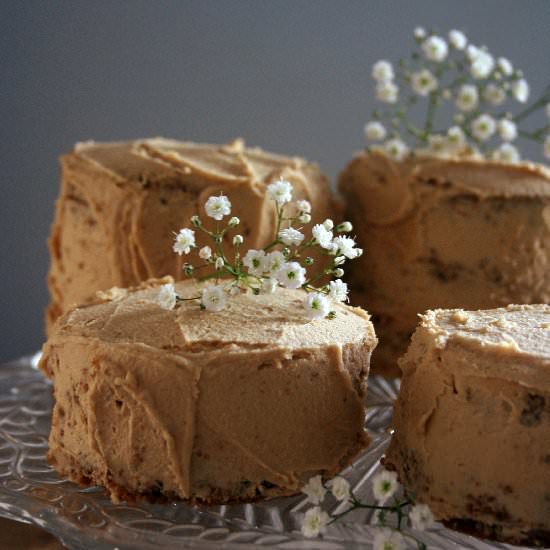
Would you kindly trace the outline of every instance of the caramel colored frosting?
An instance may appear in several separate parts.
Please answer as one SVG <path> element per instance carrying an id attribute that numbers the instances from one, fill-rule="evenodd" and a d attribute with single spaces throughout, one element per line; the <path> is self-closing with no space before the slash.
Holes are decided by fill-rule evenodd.
<path id="1" fill-rule="evenodd" d="M 403 373 L 401 391 L 395 408 L 393 437 L 385 459 L 386 466 L 396 469 L 406 489 L 431 507 L 435 515 L 449 525 L 482 536 L 515 543 L 550 545 L 550 305 L 522 305 L 483 311 L 445 310 L 429 311 L 422 317 L 407 353 L 400 363 Z"/>
<path id="2" fill-rule="evenodd" d="M 320 473 L 330 478 L 346 466 L 369 443 L 364 427 L 364 406 L 370 355 L 377 341 L 367 314 L 361 309 L 335 304 L 337 314 L 334 320 L 308 321 L 303 310 L 304 291 L 280 290 L 272 296 L 243 294 L 229 298 L 228 307 L 220 312 L 202 311 L 196 302 L 184 302 L 173 310 L 162 310 L 157 301 L 161 280 L 148 282 L 133 290 L 114 289 L 100 295 L 101 301 L 71 310 L 59 319 L 44 349 L 40 367 L 53 380 L 55 398 L 49 458 L 60 473 L 79 483 L 104 485 L 114 501 L 162 495 L 175 498 L 219 502 L 295 493 L 310 476 Z M 196 296 L 197 290 L 192 282 L 176 283 L 177 294 L 184 297 Z"/>
<path id="3" fill-rule="evenodd" d="M 397 359 L 404 352 L 417 320 L 417 314 L 438 307 L 449 308 L 484 309 L 515 303 L 545 303 L 550 301 L 550 172 L 545 166 L 525 163 L 512 165 L 466 157 L 447 158 L 411 157 L 401 162 L 395 162 L 377 153 L 364 152 L 355 157 L 340 176 L 339 188 L 347 200 L 347 217 L 354 225 L 360 245 L 367 253 L 350 266 L 350 280 L 354 291 L 353 302 L 370 310 L 382 343 L 374 357 L 373 366 L 387 373 L 394 372 Z"/>
<path id="4" fill-rule="evenodd" d="M 124 287 L 135 285 L 149 278 L 170 275 L 181 279 L 183 261 L 197 262 L 196 256 L 181 258 L 172 252 L 174 232 L 190 224 L 190 216 L 199 213 L 207 223 L 215 221 L 205 217 L 203 206 L 209 196 L 222 193 L 228 196 L 232 204 L 232 214 L 242 220 L 235 232 L 244 235 L 243 251 L 264 246 L 273 239 L 276 225 L 276 214 L 273 202 L 267 198 L 266 186 L 282 176 L 294 185 L 294 199 L 308 199 L 313 206 L 313 223 L 340 216 L 327 181 L 317 166 L 297 157 L 287 157 L 269 153 L 257 148 L 246 148 L 243 140 L 236 140 L 226 145 L 208 145 L 157 138 L 117 143 L 101 143 L 89 142 L 77 144 L 72 152 L 62 157 L 62 186 L 50 239 L 51 263 L 49 277 L 51 300 L 47 315 L 49 324 L 71 305 L 91 301 L 95 292 L 115 286 Z M 202 234 L 197 234 L 197 246 L 211 245 Z"/>

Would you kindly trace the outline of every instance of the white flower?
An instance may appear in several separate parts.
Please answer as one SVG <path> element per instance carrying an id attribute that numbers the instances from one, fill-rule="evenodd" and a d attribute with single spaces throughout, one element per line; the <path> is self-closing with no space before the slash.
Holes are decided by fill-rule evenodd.
<path id="1" fill-rule="evenodd" d="M 438 81 L 436 77 L 427 69 L 423 69 L 423 70 L 416 72 L 411 75 L 411 84 L 414 92 L 421 96 L 426 96 L 438 88 Z"/>
<path id="2" fill-rule="evenodd" d="M 512 85 L 512 93 L 515 98 L 518 102 L 523 103 L 527 102 L 529 95 L 529 91 L 530 93 L 528 82 L 524 79 L 520 79 L 515 81 Z"/>
<path id="3" fill-rule="evenodd" d="M 339 266 L 337 265 L 341 265 L 345 263 L 346 259 L 344 256 L 337 256 L 334 260 L 334 265 Z"/>
<path id="4" fill-rule="evenodd" d="M 355 249 L 356 243 L 353 238 L 345 236 L 338 236 L 333 239 L 333 244 L 331 252 L 335 255 L 342 255 L 349 259 L 353 259 L 359 256 L 361 254 L 357 251 L 361 249 Z"/>
<path id="5" fill-rule="evenodd" d="M 195 235 L 194 231 L 190 229 L 185 228 L 180 230 L 178 234 L 176 235 L 175 242 L 173 246 L 173 250 L 179 255 L 186 254 L 190 253 L 191 248 L 195 246 Z"/>
<path id="6" fill-rule="evenodd" d="M 331 231 L 334 227 L 334 223 L 332 219 L 328 218 L 323 222 L 323 224 L 324 228 L 328 231 Z"/>
<path id="7" fill-rule="evenodd" d="M 497 106 L 502 104 L 506 98 L 506 92 L 501 88 L 491 83 L 484 89 L 483 94 L 484 99 L 493 105 Z"/>
<path id="8" fill-rule="evenodd" d="M 451 30 L 449 33 L 449 42 L 455 49 L 460 50 L 464 50 L 467 44 L 467 39 L 464 33 L 458 30 Z"/>
<path id="9" fill-rule="evenodd" d="M 468 112 L 473 110 L 477 107 L 479 99 L 478 92 L 477 88 L 473 85 L 466 84 L 461 87 L 458 92 L 456 100 L 456 105 L 461 111 Z"/>
<path id="10" fill-rule="evenodd" d="M 263 272 L 272 275 L 276 274 L 281 268 L 285 263 L 285 258 L 282 252 L 278 251 L 272 251 L 265 256 L 263 260 L 262 267 Z"/>
<path id="11" fill-rule="evenodd" d="M 291 227 L 280 230 L 278 236 L 283 243 L 288 246 L 294 245 L 298 245 L 304 240 L 304 235 L 299 231 Z"/>
<path id="12" fill-rule="evenodd" d="M 243 259 L 243 263 L 248 269 L 248 271 L 251 275 L 260 276 L 263 274 L 264 268 L 264 260 L 266 255 L 264 251 L 262 250 L 249 249 Z"/>
<path id="13" fill-rule="evenodd" d="M 428 506 L 424 504 L 415 504 L 411 509 L 409 513 L 409 518 L 412 529 L 419 531 L 423 531 L 430 528 L 434 522 L 434 518 L 433 514 Z"/>
<path id="14" fill-rule="evenodd" d="M 397 138 L 392 139 L 387 141 L 384 145 L 384 150 L 387 155 L 391 158 L 397 161 L 403 160 L 408 154 L 409 150 L 405 143 L 401 140 Z"/>
<path id="15" fill-rule="evenodd" d="M 466 48 L 466 55 L 470 62 L 473 62 L 478 57 L 482 50 L 476 46 L 472 44 L 469 44 Z"/>
<path id="16" fill-rule="evenodd" d="M 543 146 L 543 153 L 546 158 L 550 158 L 550 135 L 548 135 L 545 140 Z"/>
<path id="17" fill-rule="evenodd" d="M 405 546 L 405 542 L 403 536 L 399 532 L 390 529 L 384 528 L 385 529 L 380 529 L 374 538 L 372 546 L 373 550 L 402 550 Z"/>
<path id="18" fill-rule="evenodd" d="M 313 504 L 321 504 L 324 499 L 326 494 L 326 490 L 323 484 L 321 475 L 317 475 L 309 479 L 309 480 L 302 489 L 302 493 L 308 496 L 307 501 Z"/>
<path id="19" fill-rule="evenodd" d="M 348 221 L 343 221 L 345 222 L 341 222 L 336 228 L 336 232 L 351 232 L 353 229 L 353 225 Z"/>
<path id="20" fill-rule="evenodd" d="M 292 184 L 286 180 L 282 179 L 268 185 L 267 190 L 269 198 L 276 201 L 280 205 L 286 204 L 292 200 L 292 196 L 293 188 Z"/>
<path id="21" fill-rule="evenodd" d="M 276 275 L 277 280 L 285 287 L 291 289 L 298 289 L 305 281 L 306 270 L 296 262 L 290 262 L 283 265 Z"/>
<path id="22" fill-rule="evenodd" d="M 346 283 L 339 279 L 329 282 L 329 294 L 332 299 L 338 302 L 343 302 L 347 301 L 348 297 L 348 288 Z"/>
<path id="23" fill-rule="evenodd" d="M 311 205 L 309 201 L 305 200 L 301 200 L 297 201 L 296 206 L 299 212 L 304 213 L 311 213 Z"/>
<path id="24" fill-rule="evenodd" d="M 322 248 L 327 249 L 331 249 L 333 235 L 332 231 L 326 229 L 323 224 L 315 224 L 312 229 L 312 235 L 317 242 Z"/>
<path id="25" fill-rule="evenodd" d="M 510 163 L 514 164 L 520 162 L 520 156 L 519 152 L 516 147 L 509 143 L 504 143 L 497 149 L 492 153 L 493 160 L 502 161 L 500 162 Z"/>
<path id="26" fill-rule="evenodd" d="M 322 510 L 317 506 L 309 509 L 305 514 L 301 530 L 303 535 L 308 538 L 314 537 L 325 531 L 326 527 L 330 520 L 328 513 Z"/>
<path id="27" fill-rule="evenodd" d="M 379 122 L 377 121 L 371 121 L 365 125 L 364 129 L 364 133 L 367 140 L 374 141 L 384 140 L 387 134 L 385 127 Z"/>
<path id="28" fill-rule="evenodd" d="M 447 138 L 445 136 L 436 134 L 437 135 L 432 135 L 428 136 L 428 141 L 429 147 L 432 152 L 437 154 L 445 152 L 448 142 Z"/>
<path id="29" fill-rule="evenodd" d="M 272 294 L 275 292 L 277 285 L 278 284 L 276 280 L 272 278 L 266 278 L 262 280 L 261 292 L 264 294 Z"/>
<path id="30" fill-rule="evenodd" d="M 398 99 L 399 94 L 399 90 L 398 86 L 391 81 L 379 81 L 376 87 L 376 96 L 378 100 L 387 103 L 396 103 Z"/>
<path id="31" fill-rule="evenodd" d="M 299 222 L 305 224 L 310 223 L 311 221 L 311 215 L 307 213 L 302 213 L 298 218 Z"/>
<path id="32" fill-rule="evenodd" d="M 458 126 L 452 126 L 447 132 L 447 137 L 448 147 L 452 150 L 460 149 L 464 146 L 465 142 L 465 136 L 463 130 Z"/>
<path id="33" fill-rule="evenodd" d="M 448 47 L 446 42 L 443 38 L 434 35 L 428 38 L 423 42 L 421 47 L 425 55 L 429 60 L 438 62 L 442 61 L 447 57 L 448 53 Z"/>
<path id="34" fill-rule="evenodd" d="M 161 308 L 168 310 L 172 310 L 176 304 L 176 294 L 174 284 L 170 283 L 161 286 L 159 290 L 158 297 L 158 302 Z"/>
<path id="35" fill-rule="evenodd" d="M 394 76 L 394 72 L 393 67 L 391 63 L 385 60 L 380 60 L 374 64 L 372 68 L 372 77 L 378 82 L 385 82 L 393 80 Z"/>
<path id="36" fill-rule="evenodd" d="M 517 137 L 518 133 L 516 124 L 512 121 L 508 119 L 501 119 L 498 123 L 498 131 L 500 136 L 503 141 L 509 142 L 514 141 Z"/>
<path id="37" fill-rule="evenodd" d="M 487 114 L 483 114 L 479 116 L 472 122 L 471 127 L 472 134 L 480 141 L 486 141 L 495 133 L 496 129 L 496 123 L 494 118 Z"/>
<path id="38" fill-rule="evenodd" d="M 494 59 L 491 54 L 483 50 L 477 49 L 477 54 L 474 59 L 471 66 L 470 73 L 474 79 L 484 79 L 488 77 L 494 69 L 495 63 Z"/>
<path id="39" fill-rule="evenodd" d="M 212 255 L 212 251 L 210 247 L 209 246 L 205 246 L 200 249 L 198 254 L 201 259 L 206 260 L 210 259 Z"/>
<path id="40" fill-rule="evenodd" d="M 335 498 L 339 501 L 347 501 L 350 497 L 350 485 L 348 481 L 339 475 L 326 483 Z"/>
<path id="41" fill-rule="evenodd" d="M 233 228 L 240 224 L 240 220 L 238 217 L 234 216 L 229 220 L 228 225 L 231 228 Z"/>
<path id="42" fill-rule="evenodd" d="M 225 264 L 224 260 L 222 257 L 218 257 L 215 261 L 215 269 L 217 270 L 222 270 Z"/>
<path id="43" fill-rule="evenodd" d="M 391 472 L 386 470 L 382 470 L 373 477 L 373 493 L 375 498 L 380 505 L 383 505 L 387 500 L 393 496 L 399 487 L 396 472 Z"/>
<path id="44" fill-rule="evenodd" d="M 414 30 L 414 37 L 419 40 L 425 38 L 426 36 L 426 32 L 424 28 L 422 27 L 416 27 Z"/>
<path id="45" fill-rule="evenodd" d="M 508 76 L 512 75 L 513 71 L 513 66 L 511 62 L 506 58 L 502 57 L 500 57 L 497 62 L 497 65 L 504 75 Z"/>
<path id="46" fill-rule="evenodd" d="M 312 320 L 316 320 L 325 318 L 328 314 L 330 310 L 330 304 L 327 298 L 324 294 L 316 292 L 312 292 L 306 295 L 304 302 L 304 307 L 306 311 L 306 315 Z"/>
<path id="47" fill-rule="evenodd" d="M 218 312 L 224 309 L 226 305 L 226 296 L 223 287 L 220 285 L 213 285 L 205 287 L 202 291 L 201 302 L 203 307 L 207 310 L 211 311 Z"/>
<path id="48" fill-rule="evenodd" d="M 205 204 L 205 211 L 208 216 L 218 221 L 222 220 L 224 216 L 231 214 L 231 204 L 229 200 L 226 196 L 220 195 L 222 196 L 213 196 L 209 197 Z"/>
<path id="49" fill-rule="evenodd" d="M 238 246 L 239 246 L 244 243 L 244 238 L 242 235 L 238 234 L 233 237 L 233 245 Z"/>
<path id="50" fill-rule="evenodd" d="M 338 269 L 334 269 L 333 273 L 335 277 L 339 277 L 337 278 L 343 277 L 344 273 L 344 270 L 340 268 L 336 268 Z"/>

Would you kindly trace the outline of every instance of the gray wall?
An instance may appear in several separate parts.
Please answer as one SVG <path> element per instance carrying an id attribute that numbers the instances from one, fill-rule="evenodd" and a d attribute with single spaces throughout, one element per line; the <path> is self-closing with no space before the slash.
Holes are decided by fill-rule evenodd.
<path id="1" fill-rule="evenodd" d="M 42 343 L 43 309 L 48 301 L 45 280 L 48 262 L 46 242 L 58 188 L 58 156 L 80 139 L 113 140 L 157 135 L 217 143 L 238 136 L 274 152 L 300 154 L 317 161 L 333 178 L 355 151 L 363 146 L 362 127 L 374 105 L 370 75 L 371 63 L 382 57 L 394 60 L 408 51 L 413 27 L 419 24 L 446 32 L 451 28 L 463 28 L 474 43 L 486 43 L 495 54 L 505 55 L 524 70 L 533 88 L 540 90 L 550 79 L 550 0 L 326 1 L 76 1 L 71 2 L 3 0 L 0 9 L 2 197 L 0 217 L 1 298 L 0 325 L 2 330 L 0 359 L 12 358 L 37 349 Z"/>

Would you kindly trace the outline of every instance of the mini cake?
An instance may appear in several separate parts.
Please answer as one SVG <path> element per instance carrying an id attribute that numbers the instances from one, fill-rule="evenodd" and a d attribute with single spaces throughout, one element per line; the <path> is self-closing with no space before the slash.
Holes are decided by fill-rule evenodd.
<path id="1" fill-rule="evenodd" d="M 400 363 L 403 373 L 401 390 L 395 409 L 393 437 L 384 464 L 396 470 L 407 491 L 429 506 L 437 517 L 448 525 L 480 536 L 521 544 L 550 546 L 550 305 L 522 305 L 483 311 L 439 310 L 427 312 L 414 334 L 410 348 Z"/>
<path id="2" fill-rule="evenodd" d="M 357 154 L 340 176 L 339 188 L 347 200 L 347 216 L 353 224 L 359 243 L 368 252 L 368 260 L 360 259 L 347 271 L 354 290 L 353 302 L 371 311 L 381 344 L 374 355 L 373 368 L 388 374 L 397 374 L 397 358 L 404 353 L 417 321 L 417 314 L 433 308 L 485 309 L 515 303 L 546 303 L 550 301 L 550 172 L 545 166 L 524 163 L 516 165 L 461 156 L 447 158 L 425 157 L 409 157 L 400 161 L 391 160 L 379 152 Z"/>
<path id="3" fill-rule="evenodd" d="M 135 285 L 148 278 L 172 275 L 177 279 L 182 278 L 182 260 L 171 253 L 173 234 L 190 215 L 197 212 L 205 197 L 223 192 L 235 205 L 234 214 L 247 220 L 242 229 L 248 247 L 263 247 L 273 238 L 276 218 L 274 205 L 266 199 L 266 185 L 275 178 L 283 177 L 294 185 L 296 198 L 309 200 L 316 214 L 313 223 L 335 215 L 335 207 L 328 183 L 317 166 L 300 158 L 279 156 L 256 149 L 246 148 L 241 140 L 220 146 L 174 141 L 161 138 L 121 143 L 81 143 L 70 153 L 62 157 L 62 185 L 50 238 L 51 265 L 48 279 L 51 299 L 47 314 L 48 326 L 71 305 L 91 300 L 95 292 L 115 286 L 123 287 Z"/>
<path id="4" fill-rule="evenodd" d="M 53 380 L 55 401 L 48 459 L 61 474 L 78 483 L 104 485 L 114 502 L 142 497 L 167 497 L 214 503 L 295 494 L 312 475 L 332 476 L 348 465 L 369 442 L 364 427 L 365 397 L 370 355 L 377 342 L 369 317 L 363 310 L 334 303 L 335 318 L 309 321 L 303 307 L 305 292 L 280 288 L 276 294 L 241 293 L 232 297 L 223 311 L 205 311 L 189 300 L 171 310 L 159 306 L 160 281 L 150 281 L 133 290 L 113 289 L 96 302 L 71 310 L 58 319 L 43 350 L 40 368 Z M 181 282 L 174 287 L 183 299 L 197 292 L 194 282 Z"/>

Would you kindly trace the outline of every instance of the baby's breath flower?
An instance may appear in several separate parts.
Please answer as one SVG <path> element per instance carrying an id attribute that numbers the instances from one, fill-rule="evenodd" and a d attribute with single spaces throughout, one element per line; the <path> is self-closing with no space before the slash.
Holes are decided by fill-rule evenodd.
<path id="1" fill-rule="evenodd" d="M 325 224 L 315 224 L 312 229 L 312 235 L 315 240 L 322 248 L 326 249 L 330 249 L 332 242 L 333 235 L 332 231 L 326 229 Z"/>
<path id="2" fill-rule="evenodd" d="M 474 62 L 477 57 L 478 57 L 482 50 L 476 46 L 472 44 L 469 44 L 466 48 L 466 56 L 471 63 Z"/>
<path id="3" fill-rule="evenodd" d="M 164 284 L 159 288 L 158 298 L 158 302 L 161 308 L 168 310 L 174 309 L 176 302 L 177 295 L 176 294 L 174 284 L 170 283 Z"/>
<path id="4" fill-rule="evenodd" d="M 402 550 L 405 546 L 404 537 L 399 533 L 400 532 L 385 528 L 380 530 L 375 536 L 373 542 L 373 550 Z"/>
<path id="5" fill-rule="evenodd" d="M 311 221 L 311 215 L 307 213 L 302 213 L 298 218 L 299 222 L 305 224 L 310 223 Z"/>
<path id="6" fill-rule="evenodd" d="M 302 489 L 302 493 L 303 493 L 308 497 L 306 501 L 315 504 L 321 504 L 325 497 L 327 491 L 323 485 L 322 476 L 320 475 L 316 475 L 307 482 Z"/>
<path id="7" fill-rule="evenodd" d="M 326 483 L 330 491 L 333 495 L 338 501 L 345 501 L 349 499 L 351 494 L 350 489 L 350 484 L 344 477 L 338 476 Z"/>
<path id="8" fill-rule="evenodd" d="M 401 161 L 407 156 L 409 152 L 408 148 L 403 141 L 397 138 L 393 138 L 393 139 L 386 141 L 384 145 L 384 150 L 387 155 L 391 158 L 397 161 Z"/>
<path id="9" fill-rule="evenodd" d="M 430 528 L 433 524 L 435 520 L 433 514 L 428 506 L 424 504 L 415 504 L 409 512 L 409 518 L 412 529 L 419 531 L 423 531 Z"/>
<path id="10" fill-rule="evenodd" d="M 215 269 L 217 270 L 222 270 L 225 264 L 224 260 L 222 257 L 218 257 L 215 261 Z"/>
<path id="11" fill-rule="evenodd" d="M 263 259 L 262 268 L 263 272 L 274 276 L 285 263 L 285 257 L 282 252 L 278 251 L 272 251 L 267 254 Z"/>
<path id="12" fill-rule="evenodd" d="M 338 302 L 344 302 L 348 300 L 348 288 L 346 283 L 339 279 L 329 282 L 329 294 L 332 299 Z"/>
<path id="13" fill-rule="evenodd" d="M 426 39 L 422 44 L 422 49 L 425 55 L 429 60 L 439 62 L 443 61 L 447 57 L 448 53 L 448 47 L 446 42 L 443 38 L 434 35 Z"/>
<path id="14" fill-rule="evenodd" d="M 500 57 L 497 62 L 498 67 L 502 73 L 506 76 L 511 76 L 513 73 L 513 66 L 511 62 L 506 58 L 502 57 Z"/>
<path id="15" fill-rule="evenodd" d="M 485 100 L 493 105 L 498 106 L 502 104 L 506 99 L 506 94 L 504 90 L 500 87 L 494 84 L 490 83 L 486 87 L 483 92 L 483 97 Z"/>
<path id="16" fill-rule="evenodd" d="M 265 252 L 262 250 L 249 249 L 243 259 L 243 265 L 248 268 L 248 272 L 252 275 L 259 276 L 263 275 L 264 267 Z"/>
<path id="17" fill-rule="evenodd" d="M 328 314 L 330 310 L 330 306 L 329 302 L 324 294 L 317 292 L 308 293 L 304 301 L 304 305 L 306 312 L 307 316 L 312 320 L 316 320 L 325 318 Z"/>
<path id="18" fill-rule="evenodd" d="M 337 256 L 334 260 L 334 265 L 336 265 L 336 266 L 344 264 L 346 260 L 345 256 Z"/>
<path id="19" fill-rule="evenodd" d="M 278 237 L 285 245 L 289 246 L 293 245 L 297 246 L 303 241 L 304 235 L 299 231 L 291 227 L 283 229 L 281 231 L 280 229 Z"/>
<path id="20" fill-rule="evenodd" d="M 276 274 L 277 279 L 284 287 L 291 289 L 296 289 L 300 287 L 304 284 L 306 271 L 299 263 L 293 261 L 283 264 L 283 265 Z"/>
<path id="21" fill-rule="evenodd" d="M 267 186 L 267 190 L 269 198 L 276 201 L 280 206 L 289 202 L 292 200 L 292 196 L 293 188 L 292 184 L 288 181 L 283 179 L 279 179 L 278 181 L 272 183 Z"/>
<path id="22" fill-rule="evenodd" d="M 263 278 L 262 281 L 261 292 L 264 294 L 272 294 L 274 293 L 276 289 L 278 284 L 276 279 L 271 278 Z"/>
<path id="23" fill-rule="evenodd" d="M 200 249 L 198 254 L 201 259 L 206 260 L 210 259 L 212 255 L 212 250 L 209 246 L 205 246 Z"/>
<path id="24" fill-rule="evenodd" d="M 471 127 L 472 134 L 480 141 L 486 141 L 495 133 L 496 129 L 496 123 L 494 118 L 487 114 L 483 114 L 479 116 L 472 122 Z"/>
<path id="25" fill-rule="evenodd" d="M 338 236 L 333 239 L 333 254 L 338 255 L 342 255 L 349 259 L 353 259 L 356 258 L 358 253 L 356 247 L 355 249 L 356 243 L 353 238 L 345 236 Z"/>
<path id="26" fill-rule="evenodd" d="M 416 72 L 411 75 L 411 84 L 414 92 L 421 96 L 426 96 L 438 88 L 438 81 L 436 77 L 427 69 L 423 69 L 423 70 Z"/>
<path id="27" fill-rule="evenodd" d="M 336 232 L 341 233 L 350 232 L 354 229 L 350 221 L 345 221 L 341 223 L 336 227 Z"/>
<path id="28" fill-rule="evenodd" d="M 338 278 L 343 277 L 344 273 L 344 270 L 341 268 L 337 268 L 333 270 L 333 275 Z"/>
<path id="29" fill-rule="evenodd" d="M 372 141 L 379 141 L 385 139 L 387 132 L 384 126 L 380 122 L 376 121 L 370 121 L 365 125 L 364 129 L 364 133 L 367 140 Z"/>
<path id="30" fill-rule="evenodd" d="M 470 73 L 474 79 L 484 79 L 488 77 L 491 73 L 495 67 L 495 63 L 494 59 L 491 54 L 483 50 L 478 49 L 474 59 L 471 65 Z"/>
<path id="31" fill-rule="evenodd" d="M 305 537 L 310 538 L 314 537 L 325 531 L 326 527 L 330 520 L 330 516 L 318 506 L 309 509 L 305 514 L 301 530 L 302 533 Z"/>
<path id="32" fill-rule="evenodd" d="M 465 136 L 463 131 L 460 127 L 456 126 L 452 126 L 447 132 L 447 139 L 448 145 L 451 150 L 456 150 L 460 149 L 464 146 L 465 142 Z"/>
<path id="33" fill-rule="evenodd" d="M 334 223 L 332 219 L 328 218 L 324 220 L 323 224 L 324 228 L 328 231 L 331 231 L 334 227 Z"/>
<path id="34" fill-rule="evenodd" d="M 244 238 L 242 235 L 238 234 L 233 237 L 233 245 L 235 246 L 239 246 L 244 243 Z"/>
<path id="35" fill-rule="evenodd" d="M 434 135 L 428 136 L 428 141 L 429 147 L 431 152 L 438 154 L 445 152 L 447 147 L 448 141 L 446 137 L 438 134 Z"/>
<path id="36" fill-rule="evenodd" d="M 211 285 L 206 287 L 202 290 L 201 301 L 202 306 L 207 310 L 211 311 L 218 312 L 224 309 L 226 305 L 226 297 L 224 289 L 221 285 Z"/>
<path id="37" fill-rule="evenodd" d="M 299 212 L 303 213 L 307 213 L 310 214 L 311 212 L 311 204 L 309 201 L 305 200 L 300 200 L 296 202 L 296 206 Z"/>
<path id="38" fill-rule="evenodd" d="M 464 84 L 466 85 L 462 85 L 458 92 L 456 100 L 456 105 L 461 111 L 468 112 L 474 110 L 477 106 L 479 101 L 479 97 L 477 87 L 469 84 Z"/>
<path id="39" fill-rule="evenodd" d="M 186 228 L 180 230 L 178 234 L 176 235 L 175 242 L 173 246 L 173 251 L 179 255 L 185 254 L 189 254 L 191 250 L 195 245 L 195 234 L 193 230 Z"/>
<path id="40" fill-rule="evenodd" d="M 427 34 L 424 28 L 422 27 L 416 27 L 414 30 L 414 37 L 419 40 L 423 39 L 425 38 Z"/>
<path id="41" fill-rule="evenodd" d="M 240 224 L 240 220 L 238 217 L 234 216 L 229 220 L 228 225 L 231 228 L 233 228 Z"/>
<path id="42" fill-rule="evenodd" d="M 503 141 L 510 142 L 515 140 L 518 134 L 516 124 L 512 121 L 508 119 L 501 119 L 498 123 L 498 131 L 500 136 Z"/>
<path id="43" fill-rule="evenodd" d="M 218 221 L 222 220 L 224 216 L 231 214 L 231 204 L 229 200 L 226 196 L 221 195 L 219 196 L 213 196 L 209 197 L 205 204 L 205 211 L 208 216 Z"/>
<path id="44" fill-rule="evenodd" d="M 509 143 L 504 143 L 492 153 L 492 159 L 499 161 L 514 164 L 520 162 L 520 156 L 518 151 L 516 147 Z"/>
<path id="45" fill-rule="evenodd" d="M 464 50 L 467 44 L 467 39 L 464 33 L 459 30 L 451 30 L 449 33 L 449 42 L 455 49 L 460 50 Z"/>
<path id="46" fill-rule="evenodd" d="M 386 470 L 382 470 L 373 477 L 373 494 L 379 504 L 382 505 L 395 494 L 398 488 L 397 474 Z"/>
<path id="47" fill-rule="evenodd" d="M 527 102 L 530 92 L 528 82 L 524 79 L 520 79 L 515 81 L 512 85 L 512 94 L 517 101 L 521 103 Z"/>
<path id="48" fill-rule="evenodd" d="M 385 60 L 380 60 L 374 64 L 372 70 L 372 76 L 376 81 L 381 82 L 385 82 L 393 80 L 394 76 L 394 72 L 393 67 L 391 63 Z"/>
<path id="49" fill-rule="evenodd" d="M 191 222 L 193 226 L 198 227 L 199 227 L 203 224 L 202 223 L 199 216 L 197 215 L 193 215 L 191 218 Z"/>
<path id="50" fill-rule="evenodd" d="M 545 157 L 550 159 L 550 135 L 549 135 L 547 136 L 546 137 L 543 146 L 543 153 Z"/>
<path id="51" fill-rule="evenodd" d="M 376 95 L 378 100 L 387 103 L 396 103 L 398 99 L 399 95 L 399 90 L 398 86 L 391 81 L 379 81 L 376 87 Z"/>

